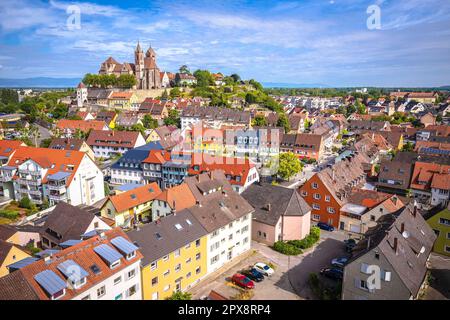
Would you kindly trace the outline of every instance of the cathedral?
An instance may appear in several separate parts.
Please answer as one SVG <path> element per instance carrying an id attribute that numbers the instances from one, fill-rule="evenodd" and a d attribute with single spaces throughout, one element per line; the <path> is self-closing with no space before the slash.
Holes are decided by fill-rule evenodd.
<path id="1" fill-rule="evenodd" d="M 98 74 L 112 74 L 119 76 L 122 74 L 131 74 L 135 76 L 137 81 L 137 89 L 158 89 L 162 87 L 161 80 L 161 74 L 156 62 L 156 53 L 151 47 L 146 51 L 145 55 L 140 46 L 139 41 L 135 50 L 135 63 L 130 63 L 126 62 L 122 64 L 116 61 L 114 58 L 110 57 L 102 63 Z"/>

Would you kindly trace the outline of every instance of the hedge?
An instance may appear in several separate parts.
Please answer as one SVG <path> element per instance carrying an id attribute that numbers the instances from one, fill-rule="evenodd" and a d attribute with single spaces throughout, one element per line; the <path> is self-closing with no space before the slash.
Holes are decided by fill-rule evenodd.
<path id="1" fill-rule="evenodd" d="M 276 251 L 286 255 L 297 255 L 302 253 L 302 250 L 299 248 L 291 244 L 282 241 L 278 241 L 274 243 L 273 248 Z"/>
<path id="2" fill-rule="evenodd" d="M 0 217 L 3 217 L 8 219 L 13 220 L 17 219 L 19 215 L 19 212 L 10 210 L 0 210 Z"/>
<path id="3" fill-rule="evenodd" d="M 312 247 L 320 238 L 320 229 L 317 227 L 312 227 L 308 236 L 301 240 L 293 240 L 287 241 L 287 243 L 300 249 L 307 249 Z"/>

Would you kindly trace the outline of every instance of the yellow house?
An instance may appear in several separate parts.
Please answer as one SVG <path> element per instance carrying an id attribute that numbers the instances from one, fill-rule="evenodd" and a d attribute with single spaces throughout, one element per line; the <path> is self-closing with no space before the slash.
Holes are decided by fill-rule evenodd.
<path id="1" fill-rule="evenodd" d="M 11 243 L 7 242 L 3 240 L 0 240 L 0 278 L 10 273 L 7 266 L 22 260 L 31 256 L 20 249 L 15 245 Z"/>
<path id="2" fill-rule="evenodd" d="M 157 183 L 151 183 L 137 188 L 108 197 L 107 201 L 103 205 L 101 209 L 101 216 L 111 219 L 115 221 L 115 226 L 118 226 L 127 228 L 132 227 L 135 222 L 145 222 L 151 219 L 151 211 L 153 200 L 162 192 Z"/>
<path id="3" fill-rule="evenodd" d="M 448 208 L 441 211 L 435 214 L 427 219 L 427 223 L 429 224 L 436 234 L 437 238 L 434 244 L 433 251 L 439 254 L 450 256 L 450 205 Z"/>
<path id="4" fill-rule="evenodd" d="M 147 143 L 152 142 L 160 141 L 160 137 L 158 133 L 155 129 L 151 129 L 149 132 L 148 137 L 147 135 L 146 141 Z"/>
<path id="5" fill-rule="evenodd" d="M 128 91 L 124 92 L 112 92 L 108 99 L 108 105 L 111 109 L 128 110 L 136 109 L 138 106 L 138 98 L 133 92 L 129 92 Z"/>
<path id="6" fill-rule="evenodd" d="M 150 223 L 127 233 L 128 237 L 139 246 L 141 252 L 144 256 L 141 269 L 143 300 L 165 300 L 175 292 L 188 290 L 197 284 L 207 273 L 207 232 L 188 210 L 183 210 L 175 214 L 163 217 L 156 223 Z"/>

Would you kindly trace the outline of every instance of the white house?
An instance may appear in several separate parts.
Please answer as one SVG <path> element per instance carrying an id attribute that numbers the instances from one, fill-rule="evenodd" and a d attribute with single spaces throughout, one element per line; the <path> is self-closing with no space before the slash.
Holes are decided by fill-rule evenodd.
<path id="1" fill-rule="evenodd" d="M 7 165 L 1 168 L 2 172 L 6 170 L 8 174 L 2 173 L 13 182 L 14 194 L 14 199 L 19 200 L 25 197 L 29 197 L 35 204 L 42 204 L 47 197 L 51 206 L 61 201 L 76 205 L 82 204 L 90 205 L 100 200 L 105 197 L 104 188 L 103 174 L 92 159 L 85 152 L 41 148 L 23 147 L 19 147 L 8 162 Z"/>
<path id="2" fill-rule="evenodd" d="M 113 156 L 123 154 L 128 151 L 135 148 L 142 146 L 146 143 L 144 138 L 140 132 L 132 131 L 115 131 L 93 130 L 90 134 L 87 140 L 87 144 L 93 149 L 95 157 L 98 158 L 109 158 Z"/>

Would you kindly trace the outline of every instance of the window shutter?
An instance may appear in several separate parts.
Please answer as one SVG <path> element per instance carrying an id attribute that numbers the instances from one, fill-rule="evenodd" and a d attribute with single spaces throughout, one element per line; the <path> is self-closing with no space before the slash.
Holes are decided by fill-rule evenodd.
<path id="1" fill-rule="evenodd" d="M 385 275 L 384 273 L 384 280 L 387 282 L 391 281 L 391 272 L 387 271 L 384 271 Z"/>

